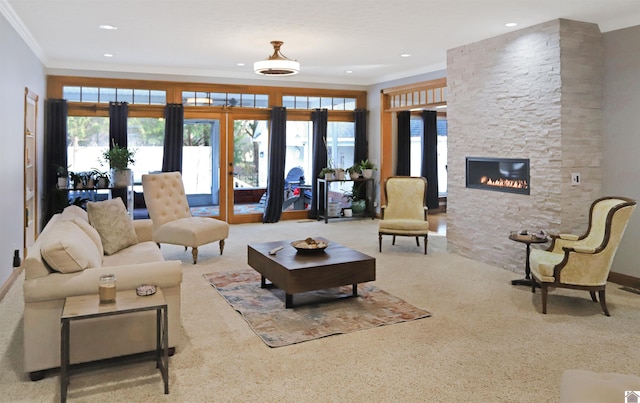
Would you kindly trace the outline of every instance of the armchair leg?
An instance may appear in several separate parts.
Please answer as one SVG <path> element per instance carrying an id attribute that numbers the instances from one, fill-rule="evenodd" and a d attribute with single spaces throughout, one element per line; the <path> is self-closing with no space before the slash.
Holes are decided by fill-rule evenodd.
<path id="1" fill-rule="evenodd" d="M 196 264 L 197 260 L 198 251 L 197 247 L 192 247 L 192 250 L 193 264 Z M 185 248 L 186 250 L 186 247 Z"/>
<path id="2" fill-rule="evenodd" d="M 420 246 L 419 243 L 419 237 L 417 236 L 415 237 L 418 248 Z"/>
<path id="3" fill-rule="evenodd" d="M 424 239 L 424 252 L 425 256 L 427 254 L 427 250 L 428 236 L 429 235 L 425 234 Z"/>
<path id="4" fill-rule="evenodd" d="M 597 300 L 595 291 L 590 291 L 591 298 L 593 302 L 598 302 Z"/>
<path id="5" fill-rule="evenodd" d="M 395 245 L 396 237 L 397 236 L 393 235 L 392 244 L 393 245 Z"/>
<path id="6" fill-rule="evenodd" d="M 547 300 L 548 288 L 546 284 L 542 282 L 541 284 L 542 298 L 542 313 L 545 314 L 547 313 Z"/>
<path id="7" fill-rule="evenodd" d="M 223 253 L 225 242 L 224 238 L 223 240 L 222 238 L 219 242 L 220 250 L 220 255 L 224 254 Z"/>
<path id="8" fill-rule="evenodd" d="M 379 242 L 379 251 L 381 254 L 382 248 L 382 236 L 379 232 L 378 236 Z"/>
<path id="9" fill-rule="evenodd" d="M 610 316 L 610 314 L 608 310 L 606 305 L 605 294 L 605 290 L 603 289 L 601 290 L 599 290 L 598 293 L 600 301 L 601 306 L 606 316 Z"/>

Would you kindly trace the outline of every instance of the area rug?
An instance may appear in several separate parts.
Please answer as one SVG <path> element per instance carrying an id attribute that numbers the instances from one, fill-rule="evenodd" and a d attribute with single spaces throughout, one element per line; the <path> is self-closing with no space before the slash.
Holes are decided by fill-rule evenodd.
<path id="1" fill-rule="evenodd" d="M 234 309 L 239 312 L 255 333 L 270 347 L 280 347 L 338 334 L 343 334 L 365 329 L 415 320 L 432 316 L 428 311 L 418 308 L 370 284 L 359 284 L 357 298 L 340 298 L 352 295 L 352 286 L 295 294 L 293 298 L 294 308 L 285 309 L 285 293 L 277 288 L 260 288 L 260 275 L 252 269 L 248 270 L 219 272 L 203 275 L 209 282 Z"/>

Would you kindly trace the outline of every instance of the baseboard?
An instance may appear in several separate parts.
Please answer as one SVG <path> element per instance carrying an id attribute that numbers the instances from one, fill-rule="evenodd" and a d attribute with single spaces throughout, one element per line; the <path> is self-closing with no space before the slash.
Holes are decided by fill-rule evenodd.
<path id="1" fill-rule="evenodd" d="M 22 271 L 22 266 L 13 269 L 12 272 L 8 278 L 5 282 L 0 288 L 0 301 L 2 301 L 5 295 L 6 295 L 21 273 Z"/>
<path id="2" fill-rule="evenodd" d="M 614 272 L 610 272 L 608 279 L 608 281 L 621 285 L 632 288 L 636 289 L 640 289 L 640 278 L 635 277 L 624 274 Z"/>

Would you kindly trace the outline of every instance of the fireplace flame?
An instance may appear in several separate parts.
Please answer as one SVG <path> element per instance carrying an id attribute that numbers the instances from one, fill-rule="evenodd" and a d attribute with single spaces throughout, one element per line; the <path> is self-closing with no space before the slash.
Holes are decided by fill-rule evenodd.
<path id="1" fill-rule="evenodd" d="M 488 178 L 487 176 L 482 176 L 480 179 L 480 183 L 484 185 L 491 186 L 508 188 L 523 189 L 528 189 L 528 185 L 527 181 L 523 180 L 512 180 L 503 178 L 495 179 Z"/>

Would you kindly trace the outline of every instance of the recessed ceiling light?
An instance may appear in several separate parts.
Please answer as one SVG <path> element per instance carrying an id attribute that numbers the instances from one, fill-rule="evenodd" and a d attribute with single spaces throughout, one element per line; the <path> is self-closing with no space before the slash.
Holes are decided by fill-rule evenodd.
<path id="1" fill-rule="evenodd" d="M 237 63 L 237 66 L 241 66 L 239 67 L 245 66 L 245 63 L 239 62 L 241 63 Z"/>
<path id="2" fill-rule="evenodd" d="M 351 70 L 346 70 L 345 73 L 350 74 L 354 72 Z"/>
<path id="3" fill-rule="evenodd" d="M 115 26 L 107 24 L 106 24 L 99 25 L 99 28 L 105 30 L 115 30 L 119 29 Z"/>
<path id="4" fill-rule="evenodd" d="M 109 53 L 103 53 L 105 54 L 102 56 L 107 57 L 109 58 L 114 56 L 113 54 Z"/>
<path id="5" fill-rule="evenodd" d="M 506 23 L 505 26 L 508 27 L 514 27 L 518 25 L 518 24 L 514 22 L 509 22 L 511 23 Z"/>
<path id="6" fill-rule="evenodd" d="M 405 53 L 400 55 L 400 56 L 404 58 L 412 56 L 410 55 L 412 54 Z"/>

